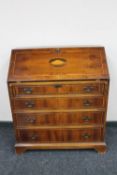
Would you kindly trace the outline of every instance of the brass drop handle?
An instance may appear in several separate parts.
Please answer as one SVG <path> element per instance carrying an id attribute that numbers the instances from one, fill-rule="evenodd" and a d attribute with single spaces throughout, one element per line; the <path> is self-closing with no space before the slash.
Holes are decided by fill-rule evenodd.
<path id="1" fill-rule="evenodd" d="M 88 139 L 92 136 L 90 134 L 86 133 L 85 133 L 81 136 L 85 139 Z"/>
<path id="2" fill-rule="evenodd" d="M 32 123 L 32 124 L 36 122 L 36 118 L 34 118 L 26 117 L 26 122 L 31 123 Z"/>
<path id="3" fill-rule="evenodd" d="M 89 100 L 85 100 L 83 103 L 84 106 L 86 107 L 90 107 L 92 104 Z"/>
<path id="4" fill-rule="evenodd" d="M 54 87 L 57 88 L 61 88 L 63 86 L 60 84 L 55 84 Z"/>
<path id="5" fill-rule="evenodd" d="M 25 102 L 25 106 L 29 108 L 33 108 L 35 104 L 33 101 L 27 101 L 29 102 Z"/>
<path id="6" fill-rule="evenodd" d="M 37 140 L 38 136 L 36 135 L 32 135 L 31 138 L 31 140 Z"/>
<path id="7" fill-rule="evenodd" d="M 23 89 L 24 93 L 27 94 L 32 94 L 32 88 L 27 87 Z"/>
<path id="8" fill-rule="evenodd" d="M 92 118 L 88 116 L 83 116 L 82 118 L 84 122 L 90 122 L 88 121 L 92 120 Z"/>
<path id="9" fill-rule="evenodd" d="M 94 89 L 94 87 L 92 86 L 86 86 L 86 88 L 85 86 L 83 90 L 87 93 L 89 93 L 93 91 Z"/>

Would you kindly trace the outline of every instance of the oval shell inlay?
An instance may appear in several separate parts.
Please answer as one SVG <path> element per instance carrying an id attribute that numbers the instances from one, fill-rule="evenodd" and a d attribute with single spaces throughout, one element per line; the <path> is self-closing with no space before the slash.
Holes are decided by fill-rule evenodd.
<path id="1" fill-rule="evenodd" d="M 59 66 L 63 66 L 66 62 L 66 60 L 62 58 L 56 58 L 52 59 L 49 61 L 51 65 L 59 67 Z"/>

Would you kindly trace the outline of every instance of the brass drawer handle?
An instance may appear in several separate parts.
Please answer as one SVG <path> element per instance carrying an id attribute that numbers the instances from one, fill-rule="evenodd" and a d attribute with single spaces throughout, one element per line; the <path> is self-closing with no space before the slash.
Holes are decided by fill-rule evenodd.
<path id="1" fill-rule="evenodd" d="M 36 135 L 32 135 L 31 138 L 31 140 L 37 140 L 38 136 Z"/>
<path id="2" fill-rule="evenodd" d="M 25 117 L 27 118 L 25 119 L 26 121 L 27 122 L 32 124 L 36 122 L 36 118 Z"/>
<path id="3" fill-rule="evenodd" d="M 86 86 L 86 88 L 85 86 L 83 90 L 87 93 L 91 93 L 90 92 L 94 91 L 94 87 L 90 86 Z"/>
<path id="4" fill-rule="evenodd" d="M 82 118 L 84 122 L 88 122 L 92 120 L 92 118 L 88 116 L 83 116 Z"/>
<path id="5" fill-rule="evenodd" d="M 91 136 L 91 134 L 85 133 L 81 136 L 85 139 L 89 139 Z"/>
<path id="6" fill-rule="evenodd" d="M 32 88 L 24 88 L 23 90 L 25 94 L 32 94 Z"/>
<path id="7" fill-rule="evenodd" d="M 29 102 L 25 102 L 25 106 L 29 108 L 33 108 L 35 104 L 33 101 L 27 101 Z"/>
<path id="8" fill-rule="evenodd" d="M 60 84 L 55 84 L 54 87 L 57 88 L 61 88 L 63 86 Z"/>
<path id="9" fill-rule="evenodd" d="M 89 100 L 85 100 L 83 103 L 84 106 L 86 107 L 90 107 L 92 104 Z"/>

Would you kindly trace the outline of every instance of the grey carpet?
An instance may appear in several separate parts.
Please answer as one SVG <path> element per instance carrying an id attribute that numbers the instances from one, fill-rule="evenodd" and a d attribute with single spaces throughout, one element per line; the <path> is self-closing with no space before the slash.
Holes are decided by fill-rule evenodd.
<path id="1" fill-rule="evenodd" d="M 13 130 L 11 125 L 7 125 L 9 126 L 0 126 L 0 175 L 117 175 L 117 127 L 108 126 L 107 129 L 106 139 L 108 146 L 108 151 L 105 155 L 101 155 L 96 152 L 92 150 L 75 150 L 67 151 L 69 150 L 63 151 L 29 151 L 17 156 L 14 151 L 14 144 L 15 140 L 14 139 Z"/>

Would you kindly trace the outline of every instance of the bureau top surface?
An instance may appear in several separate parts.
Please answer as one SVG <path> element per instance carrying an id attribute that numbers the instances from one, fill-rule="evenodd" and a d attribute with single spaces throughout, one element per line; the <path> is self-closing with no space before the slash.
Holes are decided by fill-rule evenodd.
<path id="1" fill-rule="evenodd" d="M 62 80 L 74 80 L 95 79 L 108 79 L 109 75 L 108 74 L 108 69 L 106 61 L 105 51 L 103 47 L 82 47 L 78 48 L 57 48 L 25 49 L 16 49 L 12 50 L 9 71 L 8 80 L 9 82 L 20 81 L 43 81 Z"/>

